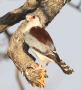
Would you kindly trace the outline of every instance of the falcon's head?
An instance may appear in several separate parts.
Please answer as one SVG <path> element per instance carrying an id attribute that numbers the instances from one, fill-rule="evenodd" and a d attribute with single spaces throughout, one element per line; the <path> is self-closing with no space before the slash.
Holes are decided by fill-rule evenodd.
<path id="1" fill-rule="evenodd" d="M 26 19 L 27 23 L 31 25 L 31 27 L 33 27 L 37 26 L 42 27 L 42 25 L 38 16 L 36 15 L 34 15 L 30 14 L 26 16 Z"/>
<path id="2" fill-rule="evenodd" d="M 27 14 L 26 19 L 29 23 L 30 22 L 34 20 L 35 22 L 35 20 L 38 21 L 39 21 L 39 17 L 34 15 L 30 15 L 32 14 L 28 15 Z"/>

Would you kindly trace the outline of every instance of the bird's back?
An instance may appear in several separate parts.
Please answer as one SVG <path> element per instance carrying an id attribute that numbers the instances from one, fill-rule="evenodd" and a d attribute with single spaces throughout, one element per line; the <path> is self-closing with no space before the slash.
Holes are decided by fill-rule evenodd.
<path id="1" fill-rule="evenodd" d="M 50 50 L 55 50 L 54 44 L 50 36 L 47 31 L 42 28 L 38 27 L 35 27 L 31 28 L 30 32 L 26 32 L 25 35 L 25 41 L 28 45 L 37 49 L 40 51 L 44 52 L 44 54 L 47 50 L 52 49 Z"/>

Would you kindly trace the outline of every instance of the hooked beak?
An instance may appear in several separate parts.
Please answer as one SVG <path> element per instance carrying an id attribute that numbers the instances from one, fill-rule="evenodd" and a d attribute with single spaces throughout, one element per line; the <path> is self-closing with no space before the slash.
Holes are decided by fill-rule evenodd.
<path id="1" fill-rule="evenodd" d="M 31 21 L 33 18 L 33 16 L 27 16 L 26 19 L 27 17 L 27 21 Z"/>

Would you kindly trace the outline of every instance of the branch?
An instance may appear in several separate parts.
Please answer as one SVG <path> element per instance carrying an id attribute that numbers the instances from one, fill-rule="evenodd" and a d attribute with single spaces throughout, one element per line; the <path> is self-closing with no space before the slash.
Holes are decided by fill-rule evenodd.
<path id="1" fill-rule="evenodd" d="M 9 30 L 5 30 L 5 34 L 8 40 L 9 41 L 12 35 L 7 31 Z"/>
<path id="2" fill-rule="evenodd" d="M 11 12 L 9 12 L 5 15 L 0 18 L 0 32 L 1 32 L 5 31 L 8 27 L 13 25 L 26 18 L 25 17 L 26 14 L 31 12 L 35 10 L 37 6 L 37 4 L 36 0 L 26 0 L 28 1 L 23 4 L 25 5 L 23 5 L 17 9 L 16 9 Z M 31 4 L 30 5 L 30 3 L 31 3 Z"/>
<path id="3" fill-rule="evenodd" d="M 0 58 L 8 59 L 9 58 L 7 54 L 5 53 L 0 53 Z"/>
<path id="4" fill-rule="evenodd" d="M 11 38 L 9 47 L 8 52 L 9 57 L 10 57 L 16 66 L 23 74 L 27 79 L 29 83 L 33 86 L 43 87 L 45 84 L 44 80 L 45 82 L 46 72 L 42 67 L 40 69 L 39 66 L 36 62 L 35 64 L 34 60 L 28 55 L 27 56 L 27 52 L 26 54 L 23 49 L 23 45 L 24 39 L 23 40 L 24 36 L 23 35 L 24 31 L 23 30 L 25 29 L 26 25 L 25 24 L 27 23 L 23 22 L 22 24 L 18 29 L 12 36 Z M 36 69 L 37 68 L 39 69 Z"/>
<path id="5" fill-rule="evenodd" d="M 70 6 L 74 8 L 80 12 L 81 12 L 81 11 L 80 7 L 81 3 L 80 1 L 79 5 L 76 5 L 72 3 L 69 3 Z"/>
<path id="6" fill-rule="evenodd" d="M 7 14 L 0 18 L 0 32 L 3 32 L 4 31 L 9 27 L 15 24 L 24 19 L 25 19 L 25 15 L 29 14 L 30 13 L 35 13 L 39 15 L 42 20 L 42 18 L 43 17 L 44 17 L 44 21 L 43 19 L 42 22 L 43 23 L 45 24 L 43 25 L 50 23 L 48 22 L 52 22 L 51 21 L 57 14 L 60 10 L 65 4 L 66 3 L 70 1 L 71 0 L 65 0 L 67 1 L 63 0 L 26 0 L 28 1 L 23 4 L 25 5 L 23 5 L 17 9 L 13 10 L 12 12 L 8 12 Z M 45 19 L 46 22 L 44 22 Z M 42 16 L 40 16 L 41 14 Z"/>
<path id="7" fill-rule="evenodd" d="M 19 72 L 16 68 L 16 79 L 20 88 L 20 90 L 24 90 L 24 88 L 20 79 L 19 74 Z"/>
<path id="8" fill-rule="evenodd" d="M 45 68 L 39 67 L 40 66 L 36 63 L 35 63 L 34 59 L 31 57 L 30 56 L 27 52 L 26 54 L 23 48 L 24 38 L 23 33 L 25 33 L 24 31 L 26 27 L 27 22 L 25 20 L 20 26 L 17 31 L 13 34 L 11 38 L 9 47 L 8 52 L 8 56 L 9 56 L 16 66 L 23 74 L 31 85 L 40 87 L 44 87 L 45 85 L 46 71 L 43 69 Z M 27 8 L 26 6 L 26 10 L 25 8 L 23 9 L 22 8 L 23 6 L 18 9 L 13 12 L 15 13 L 9 13 L 7 17 L 6 15 L 1 18 L 0 21 L 0 32 L 4 31 L 6 28 L 18 22 L 23 19 L 24 19 L 25 15 L 29 13 L 31 11 L 32 14 L 40 16 L 39 17 L 41 22 L 44 27 L 48 25 L 61 9 L 65 4 L 65 3 L 69 1 L 70 0 L 68 0 L 65 2 L 64 2 L 65 0 L 28 0 L 26 4 Z M 22 10 L 24 10 L 25 9 L 25 10 L 22 14 Z M 31 7 L 33 8 L 29 8 L 29 6 Z M 17 17 L 14 15 L 18 15 Z M 11 16 L 11 18 L 8 17 Z M 19 13 L 20 11 L 21 13 Z M 23 14 L 23 18 L 22 16 Z M 2 19 L 2 23 L 1 21 Z M 29 2 L 30 1 L 32 2 Z"/>

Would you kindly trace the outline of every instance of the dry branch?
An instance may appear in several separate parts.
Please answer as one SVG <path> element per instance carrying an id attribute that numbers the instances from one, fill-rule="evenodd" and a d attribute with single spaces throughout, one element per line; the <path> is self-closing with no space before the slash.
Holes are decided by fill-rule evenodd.
<path id="1" fill-rule="evenodd" d="M 30 58 L 28 54 L 27 56 L 27 52 L 26 54 L 23 49 L 23 45 L 24 39 L 23 40 L 24 36 L 23 35 L 25 27 L 26 27 L 26 23 L 24 21 L 22 24 L 18 29 L 13 35 L 11 38 L 9 47 L 8 52 L 9 57 L 11 58 L 16 66 L 23 74 L 27 79 L 33 86 L 43 87 L 45 83 L 44 80 L 45 82 L 44 78 L 45 79 L 46 74 L 45 70 L 41 67 L 41 68 L 38 67 L 40 66 L 33 61 L 31 57 Z M 37 68 L 39 69 L 36 69 Z"/>
<path id="2" fill-rule="evenodd" d="M 70 6 L 79 11 L 80 13 L 81 11 L 80 7 L 81 3 L 80 1 L 79 5 L 76 5 L 72 3 L 69 3 L 69 7 Z"/>
<path id="3" fill-rule="evenodd" d="M 50 21 L 51 23 L 51 21 L 57 14 L 60 10 L 66 3 L 70 1 L 71 0 L 26 0 L 28 1 L 23 4 L 25 5 L 23 5 L 17 9 L 16 9 L 11 12 L 9 12 L 0 18 L 0 32 L 3 32 L 4 31 L 9 27 L 19 22 L 24 19 L 25 19 L 25 15 L 30 14 L 28 13 L 33 13 L 33 12 L 37 14 L 37 13 L 40 14 L 40 13 L 43 14 L 44 14 L 44 15 L 40 16 L 42 17 L 43 16 L 44 17 L 45 14 L 45 16 L 45 19 L 44 18 L 43 23 L 44 21 L 45 20 L 47 20 L 45 24 L 48 24 Z"/>
<path id="4" fill-rule="evenodd" d="M 40 19 L 42 24 L 44 27 L 48 25 L 48 23 L 52 21 L 52 20 L 57 14 L 66 3 L 70 1 L 71 0 L 27 0 L 27 1 L 24 5 L 17 9 L 13 11 L 8 13 L 2 17 L 0 19 L 0 32 L 1 32 L 5 31 L 8 27 L 13 25 L 24 19 L 26 14 L 32 13 L 33 14 L 38 15 Z M 23 30 L 25 29 L 26 25 L 26 21 L 24 21 L 18 29 L 12 36 L 10 42 L 9 48 L 8 50 L 8 54 L 11 59 L 19 70 L 22 72 L 23 72 L 23 74 L 31 84 L 39 87 L 43 87 L 45 83 L 44 81 L 46 76 L 46 72 L 45 71 L 42 67 L 40 68 L 38 68 L 39 66 L 38 64 L 34 62 L 33 58 L 30 57 L 29 54 L 25 53 L 23 49 L 23 44 L 24 40 L 23 35 L 24 31 Z M 38 69 L 36 69 L 37 66 Z"/>
<path id="5" fill-rule="evenodd" d="M 9 58 L 7 54 L 5 53 L 0 53 L 0 58 L 7 59 Z M 1 60 L 0 59 L 0 61 L 1 61 Z"/>
<path id="6" fill-rule="evenodd" d="M 19 86 L 20 90 L 24 90 L 24 86 L 22 85 L 22 81 L 20 79 L 19 74 L 20 74 L 17 68 L 16 71 L 16 79 Z"/>
<path id="7" fill-rule="evenodd" d="M 32 12 L 37 8 L 37 4 L 36 0 L 28 0 L 28 1 L 23 4 L 25 5 L 23 5 L 17 9 L 16 9 L 11 12 L 9 12 L 0 18 L 0 32 L 2 32 L 6 30 L 7 27 L 8 29 L 8 27 L 13 25 L 24 19 L 25 19 L 25 15 L 28 13 Z M 30 2 L 31 4 L 32 5 L 29 4 Z"/>

